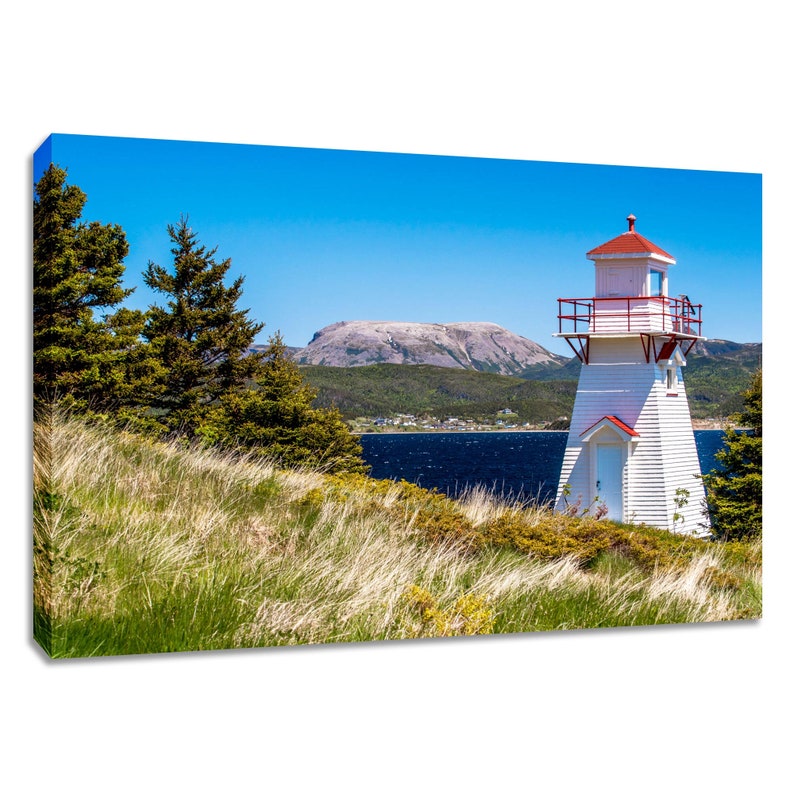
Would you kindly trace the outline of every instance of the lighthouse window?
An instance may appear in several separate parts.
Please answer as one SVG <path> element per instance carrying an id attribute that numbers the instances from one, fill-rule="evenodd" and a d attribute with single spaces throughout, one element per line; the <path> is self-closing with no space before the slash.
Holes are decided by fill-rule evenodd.
<path id="1" fill-rule="evenodd" d="M 677 377 L 676 368 L 672 367 L 668 367 L 666 370 L 666 387 L 668 392 L 675 392 L 677 388 Z"/>
<path id="2" fill-rule="evenodd" d="M 650 296 L 662 296 L 663 292 L 663 275 L 662 271 L 654 270 L 650 270 Z"/>

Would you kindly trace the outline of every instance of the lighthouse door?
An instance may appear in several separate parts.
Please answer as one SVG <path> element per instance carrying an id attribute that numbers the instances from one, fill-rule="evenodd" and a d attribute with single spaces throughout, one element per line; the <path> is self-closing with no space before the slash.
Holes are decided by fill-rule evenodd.
<path id="1" fill-rule="evenodd" d="M 596 493 L 600 502 L 606 505 L 608 509 L 607 518 L 617 521 L 623 521 L 623 451 L 621 445 L 611 444 L 598 444 L 596 448 Z"/>

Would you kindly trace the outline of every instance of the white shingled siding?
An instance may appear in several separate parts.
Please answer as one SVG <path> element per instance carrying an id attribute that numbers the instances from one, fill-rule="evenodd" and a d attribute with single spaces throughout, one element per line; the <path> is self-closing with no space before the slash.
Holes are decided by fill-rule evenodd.
<path id="1" fill-rule="evenodd" d="M 638 298 L 618 298 L 614 299 L 598 299 L 588 330 L 592 333 L 656 332 L 673 330 L 671 320 L 665 312 L 665 308 L 660 299 Z"/>
<path id="2" fill-rule="evenodd" d="M 618 295 L 639 296 L 651 294 L 650 270 L 662 272 L 663 283 L 662 294 L 668 294 L 668 263 L 660 260 L 656 257 L 644 255 L 627 256 L 623 255 L 599 258 L 595 262 L 595 296 L 600 297 L 609 297 Z"/>
<path id="3" fill-rule="evenodd" d="M 702 513 L 705 494 L 702 483 L 697 477 L 700 470 L 682 374 L 686 367 L 677 368 L 677 384 L 672 392 L 668 392 L 665 369 L 652 362 L 646 363 L 639 337 L 617 339 L 592 338 L 590 344 L 590 363 L 582 367 L 560 479 L 557 497 L 557 509 L 564 509 L 563 486 L 570 485 L 569 504 L 581 497 L 583 507 L 589 506 L 597 494 L 593 459 L 589 446 L 602 441 L 616 440 L 603 435 L 583 444 L 581 437 L 583 433 L 606 415 L 614 415 L 638 433 L 639 439 L 625 443 L 624 494 L 623 512 L 625 521 L 690 532 L 703 531 L 706 520 Z M 677 488 L 689 490 L 689 503 L 678 511 L 675 502 Z M 680 513 L 684 520 L 673 521 L 675 512 Z"/>

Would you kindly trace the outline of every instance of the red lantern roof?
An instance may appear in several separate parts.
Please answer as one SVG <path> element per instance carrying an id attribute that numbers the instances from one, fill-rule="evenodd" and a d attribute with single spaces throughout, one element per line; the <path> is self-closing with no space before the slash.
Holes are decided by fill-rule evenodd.
<path id="1" fill-rule="evenodd" d="M 627 219 L 629 223 L 629 230 L 601 245 L 587 252 L 587 257 L 607 255 L 629 255 L 636 254 L 640 255 L 655 254 L 662 256 L 674 262 L 674 257 L 638 233 L 634 229 L 635 216 L 629 215 Z"/>

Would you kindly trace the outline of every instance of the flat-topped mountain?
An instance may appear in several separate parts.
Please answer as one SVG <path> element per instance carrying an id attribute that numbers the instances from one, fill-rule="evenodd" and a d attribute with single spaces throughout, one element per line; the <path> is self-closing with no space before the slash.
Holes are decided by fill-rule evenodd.
<path id="1" fill-rule="evenodd" d="M 567 358 L 552 353 L 531 340 L 519 336 L 496 324 L 487 322 L 429 323 L 385 321 L 344 321 L 327 326 L 316 333 L 310 343 L 294 356 L 299 364 L 341 367 L 354 367 L 381 363 L 398 364 L 422 364 L 521 376 L 529 367 L 564 364 Z"/>

